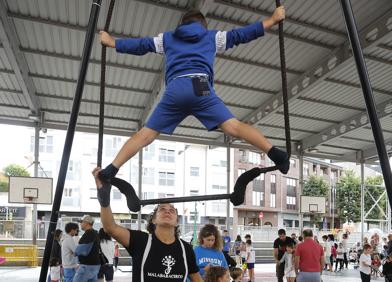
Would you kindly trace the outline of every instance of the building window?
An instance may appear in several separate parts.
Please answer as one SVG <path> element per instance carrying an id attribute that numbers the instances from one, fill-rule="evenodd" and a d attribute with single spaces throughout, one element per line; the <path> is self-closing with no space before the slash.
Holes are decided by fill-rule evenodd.
<path id="1" fill-rule="evenodd" d="M 290 159 L 290 164 L 294 169 L 296 166 L 296 160 L 292 159 Z"/>
<path id="2" fill-rule="evenodd" d="M 238 177 L 243 174 L 246 170 L 247 169 L 238 169 L 238 176 L 236 177 Z"/>
<path id="3" fill-rule="evenodd" d="M 159 185 L 164 186 L 174 186 L 175 182 L 175 173 L 167 172 L 159 172 Z"/>
<path id="4" fill-rule="evenodd" d="M 159 151 L 159 161 L 162 162 L 167 162 L 174 163 L 175 161 L 175 152 L 174 150 L 170 150 L 162 148 L 160 148 Z"/>
<path id="5" fill-rule="evenodd" d="M 193 176 L 198 177 L 199 175 L 199 167 L 190 167 L 190 176 Z"/>
<path id="6" fill-rule="evenodd" d="M 154 158 L 155 152 L 155 145 L 153 144 L 148 145 L 150 146 L 144 147 L 143 152 L 143 160 L 152 160 Z"/>
<path id="7" fill-rule="evenodd" d="M 120 137 L 114 137 L 106 139 L 105 144 L 105 156 L 108 157 L 112 157 L 116 155 L 118 151 L 122 144 L 122 141 Z"/>
<path id="8" fill-rule="evenodd" d="M 97 188 L 90 188 L 90 199 L 97 199 Z"/>
<path id="9" fill-rule="evenodd" d="M 143 167 L 142 174 L 142 183 L 145 184 L 150 184 L 154 185 L 155 181 L 154 182 L 155 169 L 150 167 Z"/>
<path id="10" fill-rule="evenodd" d="M 304 163 L 303 166 L 303 172 L 304 176 L 308 176 L 309 174 L 309 164 L 308 163 Z"/>
<path id="11" fill-rule="evenodd" d="M 287 196 L 286 199 L 287 209 L 291 210 L 295 210 L 296 208 L 296 197 L 291 196 Z"/>
<path id="12" fill-rule="evenodd" d="M 72 190 L 74 189 L 70 188 L 64 188 L 64 197 L 72 197 Z"/>
<path id="13" fill-rule="evenodd" d="M 270 206 L 271 208 L 275 208 L 276 206 L 276 195 L 275 193 L 271 193 L 270 196 Z"/>
<path id="14" fill-rule="evenodd" d="M 117 189 L 113 187 L 112 192 L 112 199 L 115 200 L 120 200 L 122 199 L 122 195 L 120 191 Z"/>
<path id="15" fill-rule="evenodd" d="M 53 136 L 51 136 L 47 135 L 49 136 L 39 138 L 39 152 L 42 153 L 53 153 L 53 146 L 54 148 L 53 140 Z M 30 151 L 33 152 L 34 152 L 35 142 L 35 137 L 33 136 L 31 136 L 30 141 Z"/>
<path id="16" fill-rule="evenodd" d="M 213 201 L 211 204 L 212 208 L 212 212 L 216 213 L 220 213 L 225 212 L 226 208 L 226 202 L 224 201 Z"/>
<path id="17" fill-rule="evenodd" d="M 255 206 L 264 206 L 264 192 L 259 192 L 253 191 L 252 200 L 252 204 Z"/>
<path id="18" fill-rule="evenodd" d="M 154 197 L 154 192 L 143 192 L 142 195 L 143 199 L 153 199 Z M 161 197 L 164 198 L 166 197 Z"/>
<path id="19" fill-rule="evenodd" d="M 248 162 L 247 151 L 243 150 L 239 150 L 239 161 L 243 163 L 247 163 Z"/>
<path id="20" fill-rule="evenodd" d="M 195 196 L 199 195 L 199 190 L 190 190 L 190 196 Z"/>
<path id="21" fill-rule="evenodd" d="M 270 182 L 272 183 L 276 183 L 276 175 L 275 174 L 271 174 L 271 177 Z"/>
<path id="22" fill-rule="evenodd" d="M 260 165 L 261 163 L 261 158 L 259 153 L 251 152 L 249 152 L 248 161 L 253 164 L 256 165 Z"/>
<path id="23" fill-rule="evenodd" d="M 286 178 L 286 182 L 287 186 L 291 186 L 296 187 L 296 179 L 290 178 Z"/>
<path id="24" fill-rule="evenodd" d="M 212 189 L 215 190 L 214 193 L 225 193 L 227 190 L 227 186 L 219 185 L 212 185 Z"/>

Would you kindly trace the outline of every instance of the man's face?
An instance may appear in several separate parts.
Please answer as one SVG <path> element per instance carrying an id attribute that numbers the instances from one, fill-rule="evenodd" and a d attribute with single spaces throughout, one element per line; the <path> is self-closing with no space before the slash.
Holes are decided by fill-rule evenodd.
<path id="1" fill-rule="evenodd" d="M 91 228 L 91 224 L 90 223 L 85 221 L 81 221 L 80 224 L 80 226 L 83 231 L 85 231 Z"/>
<path id="2" fill-rule="evenodd" d="M 291 238 L 295 240 L 296 238 L 296 234 L 292 234 L 291 237 Z"/>
<path id="3" fill-rule="evenodd" d="M 74 235 L 78 234 L 78 229 L 75 229 L 71 230 L 70 235 L 72 236 L 76 236 Z"/>
<path id="4" fill-rule="evenodd" d="M 279 238 L 283 241 L 287 240 L 286 239 L 286 234 L 279 234 Z"/>

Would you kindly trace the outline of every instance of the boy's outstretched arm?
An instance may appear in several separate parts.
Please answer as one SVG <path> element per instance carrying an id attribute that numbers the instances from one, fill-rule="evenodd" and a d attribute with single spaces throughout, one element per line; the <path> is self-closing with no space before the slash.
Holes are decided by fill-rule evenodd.
<path id="1" fill-rule="evenodd" d="M 113 37 L 108 33 L 104 31 L 99 31 L 100 40 L 101 44 L 108 47 L 112 48 L 116 48 L 116 51 L 120 53 L 126 53 L 136 55 L 144 55 L 150 52 L 162 54 L 164 53 L 163 46 L 163 34 L 159 34 L 158 36 L 154 37 L 129 38 L 117 39 Z"/>
<path id="2" fill-rule="evenodd" d="M 279 7 L 275 9 L 274 13 L 268 18 L 267 18 L 262 22 L 263 24 L 264 30 L 266 30 L 270 28 L 274 25 L 278 23 L 285 18 L 285 10 L 284 6 L 279 6 Z"/>

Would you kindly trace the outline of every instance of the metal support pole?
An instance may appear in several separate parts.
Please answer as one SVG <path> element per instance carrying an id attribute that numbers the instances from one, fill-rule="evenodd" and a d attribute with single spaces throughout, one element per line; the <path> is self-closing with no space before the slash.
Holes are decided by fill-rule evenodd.
<path id="1" fill-rule="evenodd" d="M 143 178 L 142 180 L 143 170 L 143 149 L 140 149 L 138 155 L 139 155 L 138 168 L 139 168 L 138 173 L 138 195 L 139 199 L 142 199 L 142 184 Z M 138 230 L 141 230 L 141 225 L 142 215 L 141 208 L 138 212 Z"/>
<path id="2" fill-rule="evenodd" d="M 364 176 L 364 162 L 365 161 L 361 160 L 361 181 L 361 245 L 363 244 L 364 236 L 364 211 L 365 207 L 364 202 L 365 189 Z"/>
<path id="3" fill-rule="evenodd" d="M 303 152 L 301 152 L 299 156 L 299 190 L 297 194 L 298 196 L 299 194 L 298 201 L 298 205 L 299 223 L 300 235 L 302 234 L 303 224 L 303 215 L 301 211 L 301 197 L 303 189 L 304 178 L 303 175 Z"/>
<path id="4" fill-rule="evenodd" d="M 390 164 L 379 119 L 378 118 L 374 100 L 365 62 L 362 51 L 354 17 L 350 1 L 348 0 L 340 0 L 349 37 L 359 76 L 367 110 L 375 141 L 381 167 L 383 173 L 384 181 L 390 204 L 392 203 L 392 176 Z"/>
<path id="5" fill-rule="evenodd" d="M 226 153 L 227 159 L 226 163 L 227 181 L 227 194 L 230 194 L 230 176 L 231 178 L 230 171 L 231 162 L 230 141 L 230 137 L 228 136 L 226 136 L 226 141 L 227 155 Z M 227 199 L 226 204 L 226 228 L 229 233 L 230 234 L 231 234 L 230 229 L 230 201 L 231 200 Z"/>
<path id="6" fill-rule="evenodd" d="M 39 157 L 39 146 L 40 138 L 39 140 L 40 130 L 39 124 L 36 124 L 35 129 L 35 133 L 34 140 L 35 138 L 34 147 L 34 177 L 38 177 Z M 33 204 L 32 219 L 32 243 L 33 245 L 37 245 L 37 204 L 35 203 Z"/>
<path id="7" fill-rule="evenodd" d="M 73 103 L 72 109 L 69 122 L 62 156 L 59 173 L 54 199 L 52 207 L 51 215 L 42 264 L 39 281 L 41 282 L 45 282 L 47 274 L 54 235 L 58 219 L 58 214 L 60 207 L 64 186 L 69 161 L 71 152 L 74 135 L 76 127 L 77 119 L 81 102 L 84 85 L 88 67 L 89 60 L 95 34 L 97 21 L 99 15 L 101 0 L 94 0 L 92 4 L 85 40 L 82 58 Z"/>

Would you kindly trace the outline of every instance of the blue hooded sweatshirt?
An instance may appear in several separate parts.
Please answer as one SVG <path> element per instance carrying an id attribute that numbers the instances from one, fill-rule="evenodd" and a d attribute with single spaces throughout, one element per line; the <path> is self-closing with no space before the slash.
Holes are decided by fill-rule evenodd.
<path id="1" fill-rule="evenodd" d="M 115 42 L 116 51 L 122 53 L 127 53 L 135 55 L 143 55 L 149 52 L 153 52 L 165 55 L 166 59 L 165 78 L 166 84 L 178 76 L 197 73 L 207 74 L 212 84 L 214 75 L 213 68 L 216 53 L 222 53 L 226 50 L 242 43 L 246 43 L 264 35 L 264 29 L 262 23 L 258 22 L 247 26 L 229 31 L 208 30 L 199 22 L 191 22 L 191 23 L 180 25 L 174 31 L 170 31 L 160 34 L 156 37 L 133 38 L 125 39 L 117 39 Z"/>

